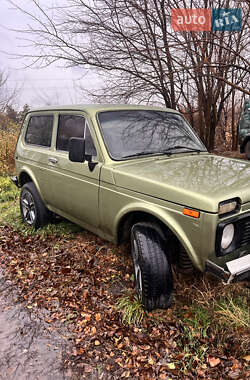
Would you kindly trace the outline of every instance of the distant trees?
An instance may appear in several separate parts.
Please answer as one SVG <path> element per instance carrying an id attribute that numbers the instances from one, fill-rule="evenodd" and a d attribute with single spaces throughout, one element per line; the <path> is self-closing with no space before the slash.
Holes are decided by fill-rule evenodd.
<path id="1" fill-rule="evenodd" d="M 16 89 L 10 90 L 8 86 L 8 79 L 9 77 L 7 73 L 6 73 L 2 70 L 0 70 L 0 112 L 5 110 L 8 105 L 12 103 L 16 96 L 17 91 Z"/>
<path id="2" fill-rule="evenodd" d="M 210 150 L 214 148 L 216 131 L 228 101 L 238 101 L 246 94 L 250 95 L 249 86 L 249 70 L 250 64 L 246 49 L 249 45 L 249 23 L 250 5 L 249 1 L 218 0 L 90 0 L 69 0 L 64 7 L 60 2 L 55 8 L 46 8 L 42 1 L 31 0 L 35 9 L 34 13 L 22 8 L 10 0 L 17 8 L 28 15 L 33 21 L 24 33 L 35 49 L 35 53 L 23 55 L 26 59 L 31 59 L 30 64 L 44 66 L 61 61 L 67 66 L 78 66 L 88 69 L 93 69 L 104 79 L 104 85 L 99 92 L 91 95 L 98 101 L 123 102 L 163 103 L 168 107 L 177 108 L 186 113 Z M 171 8 L 213 8 L 242 7 L 243 19 L 241 32 L 174 32 L 171 28 Z"/>
<path id="3" fill-rule="evenodd" d="M 21 124 L 25 115 L 30 109 L 30 108 L 26 103 L 21 110 L 19 110 L 15 109 L 12 105 L 7 105 L 4 110 L 0 113 L 0 130 L 17 130 Z"/>

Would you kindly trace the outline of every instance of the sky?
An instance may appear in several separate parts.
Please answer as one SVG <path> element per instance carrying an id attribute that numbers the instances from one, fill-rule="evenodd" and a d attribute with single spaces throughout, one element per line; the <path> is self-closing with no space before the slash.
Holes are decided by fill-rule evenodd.
<path id="1" fill-rule="evenodd" d="M 10 90 L 17 89 L 17 95 L 13 105 L 18 108 L 22 108 L 24 104 L 28 104 L 31 108 L 51 104 L 72 104 L 87 103 L 91 100 L 79 90 L 79 85 L 87 89 L 97 88 L 99 84 L 97 77 L 94 73 L 88 72 L 81 68 L 67 68 L 57 65 L 50 66 L 46 68 L 26 68 L 24 59 L 16 59 L 15 54 L 20 54 L 25 51 L 24 46 L 26 43 L 20 33 L 13 31 L 13 29 L 24 29 L 30 23 L 30 19 L 24 14 L 17 10 L 6 0 L 0 0 L 0 71 L 4 70 L 9 76 L 7 85 Z M 29 7 L 29 12 L 33 10 L 30 0 L 15 0 L 18 5 L 22 6 Z M 40 0 L 41 4 L 53 5 L 56 0 Z"/>

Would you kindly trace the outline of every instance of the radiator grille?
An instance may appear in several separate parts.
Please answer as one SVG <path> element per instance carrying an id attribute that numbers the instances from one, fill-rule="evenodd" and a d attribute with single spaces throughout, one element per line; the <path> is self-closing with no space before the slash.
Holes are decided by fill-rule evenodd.
<path id="1" fill-rule="evenodd" d="M 244 246 L 250 244 L 250 218 L 245 219 L 247 220 L 241 219 L 243 220 L 239 221 L 240 226 L 239 227 L 239 247 Z"/>

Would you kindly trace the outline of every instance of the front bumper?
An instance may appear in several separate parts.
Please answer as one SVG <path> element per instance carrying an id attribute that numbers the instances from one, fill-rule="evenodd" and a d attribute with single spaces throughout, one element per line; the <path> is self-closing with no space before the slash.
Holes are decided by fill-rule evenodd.
<path id="1" fill-rule="evenodd" d="M 233 280 L 237 280 L 250 279 L 250 253 L 241 257 L 227 262 L 226 265 L 227 266 L 227 270 L 225 270 L 221 267 L 209 260 L 206 261 L 206 272 L 212 273 L 215 276 L 220 278 L 227 284 L 231 283 Z"/>

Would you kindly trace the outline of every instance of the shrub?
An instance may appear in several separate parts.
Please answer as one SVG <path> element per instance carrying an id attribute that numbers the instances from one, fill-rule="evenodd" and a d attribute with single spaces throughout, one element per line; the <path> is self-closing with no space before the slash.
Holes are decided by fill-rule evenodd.
<path id="1" fill-rule="evenodd" d="M 14 173 L 15 164 L 14 157 L 15 148 L 18 135 L 18 127 L 14 125 L 13 127 L 6 130 L 0 130 L 0 174 Z"/>

